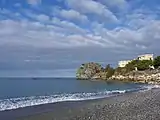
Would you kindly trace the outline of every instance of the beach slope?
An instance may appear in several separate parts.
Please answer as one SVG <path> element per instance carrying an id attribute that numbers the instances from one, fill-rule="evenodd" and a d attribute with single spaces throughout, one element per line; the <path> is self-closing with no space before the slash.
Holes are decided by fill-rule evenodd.
<path id="1" fill-rule="evenodd" d="M 160 120 L 160 89 L 152 89 L 152 90 L 140 92 L 131 93 L 127 93 L 122 95 L 115 96 L 103 99 L 85 101 L 77 102 L 66 102 L 51 104 L 42 105 L 38 106 L 31 107 L 19 109 L 19 110 L 0 113 L 0 116 L 3 115 L 3 119 L 7 114 L 14 115 L 12 116 L 16 118 L 13 120 Z M 17 115 L 21 113 L 23 113 L 23 115 Z"/>

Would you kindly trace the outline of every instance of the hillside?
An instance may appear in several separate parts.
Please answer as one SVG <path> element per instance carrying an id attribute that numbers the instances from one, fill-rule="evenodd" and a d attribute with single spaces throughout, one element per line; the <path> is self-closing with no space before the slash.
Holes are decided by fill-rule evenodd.
<path id="1" fill-rule="evenodd" d="M 124 67 L 120 68 L 120 67 L 115 68 L 115 69 L 110 66 L 108 63 L 104 69 L 99 63 L 91 62 L 82 64 L 77 70 L 76 75 L 77 79 L 80 80 L 91 80 L 95 79 L 102 80 L 116 80 L 131 81 L 135 82 L 152 83 L 160 83 L 160 56 L 158 56 L 153 60 L 134 60 L 130 62 Z"/>

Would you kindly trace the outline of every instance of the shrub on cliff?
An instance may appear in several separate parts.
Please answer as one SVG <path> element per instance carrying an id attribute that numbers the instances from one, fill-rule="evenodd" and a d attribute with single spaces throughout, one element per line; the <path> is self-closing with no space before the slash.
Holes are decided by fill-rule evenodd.
<path id="1" fill-rule="evenodd" d="M 138 60 L 134 60 L 130 62 L 124 67 L 126 68 L 126 72 L 129 72 L 135 70 L 135 66 L 136 68 L 139 61 Z"/>
<path id="2" fill-rule="evenodd" d="M 125 68 L 126 68 L 126 72 L 129 72 L 135 70 L 135 68 L 136 66 L 138 70 L 145 70 L 149 69 L 149 66 L 153 65 L 153 61 L 151 60 L 133 60 L 133 61 L 127 64 Z"/>
<path id="3" fill-rule="evenodd" d="M 156 69 L 157 68 L 160 66 L 160 56 L 158 56 L 154 59 L 153 64 Z"/>
<path id="4" fill-rule="evenodd" d="M 114 71 L 114 75 L 123 75 L 127 73 L 127 68 L 125 67 L 122 68 L 120 67 L 116 68 Z"/>
<path id="5" fill-rule="evenodd" d="M 138 70 L 145 70 L 149 69 L 149 66 L 153 65 L 153 61 L 151 60 L 141 60 L 143 61 L 138 61 L 137 66 Z"/>
<path id="6" fill-rule="evenodd" d="M 115 72 L 114 68 L 111 67 L 109 63 L 105 68 L 106 75 L 106 79 L 107 78 L 111 77 L 114 73 Z"/>

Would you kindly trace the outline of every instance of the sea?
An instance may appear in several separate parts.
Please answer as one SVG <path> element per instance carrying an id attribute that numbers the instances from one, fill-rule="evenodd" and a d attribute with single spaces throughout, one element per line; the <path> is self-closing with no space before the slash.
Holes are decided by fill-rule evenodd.
<path id="1" fill-rule="evenodd" d="M 98 99 L 126 93 L 131 92 L 142 91 L 154 88 L 155 86 L 143 84 L 138 84 L 126 82 L 112 81 L 100 81 L 80 80 L 76 80 L 76 78 L 46 78 L 42 77 L 38 78 L 22 77 L 8 77 L 10 78 L 4 77 L 6 78 L 0 78 L 0 111 L 10 110 L 30 106 L 59 102 L 68 101 L 80 101 L 85 100 Z"/>

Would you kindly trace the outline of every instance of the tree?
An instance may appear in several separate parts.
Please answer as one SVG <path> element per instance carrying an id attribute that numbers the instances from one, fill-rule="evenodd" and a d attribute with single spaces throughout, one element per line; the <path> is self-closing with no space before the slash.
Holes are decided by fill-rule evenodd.
<path id="1" fill-rule="evenodd" d="M 156 69 L 157 68 L 160 66 L 160 56 L 158 56 L 154 59 L 153 64 Z"/>
<path id="2" fill-rule="evenodd" d="M 149 69 L 149 66 L 153 65 L 153 61 L 151 60 L 134 60 L 132 61 L 125 66 L 126 70 L 126 72 L 129 72 L 135 70 L 135 68 L 136 66 L 138 70 L 145 70 Z"/>
<path id="3" fill-rule="evenodd" d="M 111 77 L 114 73 L 115 72 L 114 68 L 111 67 L 110 64 L 107 64 L 105 68 L 104 67 L 104 71 L 106 74 L 106 78 L 107 78 Z"/>
<path id="4" fill-rule="evenodd" d="M 106 78 L 107 78 L 111 77 L 114 73 L 115 72 L 114 68 L 110 67 L 107 72 L 106 74 Z"/>
<path id="5" fill-rule="evenodd" d="M 132 60 L 132 61 L 128 63 L 125 67 L 126 68 L 126 72 L 129 72 L 135 70 L 135 66 L 136 68 L 139 61 L 137 60 Z"/>
<path id="6" fill-rule="evenodd" d="M 143 61 L 138 61 L 137 66 L 138 70 L 145 70 L 149 69 L 149 66 L 153 65 L 153 61 L 151 60 L 141 60 Z"/>
<path id="7" fill-rule="evenodd" d="M 111 68 L 110 65 L 111 64 L 107 64 L 105 68 L 105 72 L 106 72 Z"/>

